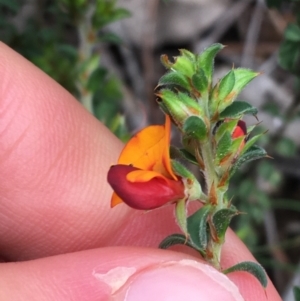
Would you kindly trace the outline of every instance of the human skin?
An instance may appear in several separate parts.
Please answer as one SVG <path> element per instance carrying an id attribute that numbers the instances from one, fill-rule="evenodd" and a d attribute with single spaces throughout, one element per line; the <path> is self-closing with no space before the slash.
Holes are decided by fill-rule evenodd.
<path id="1" fill-rule="evenodd" d="M 168 206 L 148 212 L 134 210 L 123 204 L 110 208 L 111 189 L 105 180 L 110 164 L 116 163 L 123 144 L 92 116 L 66 91 L 41 71 L 1 42 L 0 47 L 0 256 L 4 262 L 0 264 L 0 300 L 45 301 L 126 300 L 153 300 L 154 291 L 156 300 L 182 300 L 182 296 L 188 296 L 186 300 L 207 300 L 243 300 L 233 298 L 226 279 L 216 280 L 219 276 L 198 257 L 182 248 L 178 251 L 158 250 L 157 245 L 166 235 L 179 231 L 174 221 L 173 206 Z M 268 300 L 277 301 L 281 299 L 270 281 L 265 291 L 254 277 L 244 272 L 236 272 L 228 276 L 238 287 L 244 299 L 259 301 Z M 241 261 L 255 260 L 241 241 L 230 230 L 227 234 L 222 256 L 222 267 L 226 268 Z"/>

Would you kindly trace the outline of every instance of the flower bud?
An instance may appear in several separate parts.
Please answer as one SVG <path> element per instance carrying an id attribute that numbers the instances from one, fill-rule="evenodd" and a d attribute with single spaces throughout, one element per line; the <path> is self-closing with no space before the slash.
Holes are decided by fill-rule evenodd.
<path id="1" fill-rule="evenodd" d="M 203 116 L 203 110 L 196 101 L 196 100 L 186 94 L 182 92 L 178 92 L 176 93 L 170 90 L 164 89 L 157 94 L 158 98 L 158 103 L 166 114 L 170 115 L 176 124 L 181 127 L 186 119 L 191 116 Z"/>

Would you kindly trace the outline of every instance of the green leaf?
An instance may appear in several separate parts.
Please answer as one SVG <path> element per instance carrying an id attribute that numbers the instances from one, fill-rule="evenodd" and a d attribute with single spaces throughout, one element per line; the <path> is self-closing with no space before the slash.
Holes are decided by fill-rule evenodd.
<path id="1" fill-rule="evenodd" d="M 176 160 L 172 160 L 171 162 L 172 168 L 176 174 L 184 178 L 188 178 L 192 177 L 193 178 L 195 177 L 193 173 L 190 172 L 187 168 L 177 161 Z"/>
<path id="2" fill-rule="evenodd" d="M 188 235 L 187 230 L 187 221 L 186 204 L 186 200 L 185 198 L 181 200 L 177 202 L 176 201 L 175 209 L 175 213 L 177 222 L 179 226 L 182 231 L 186 236 Z"/>
<path id="3" fill-rule="evenodd" d="M 94 27 L 99 28 L 101 28 L 109 24 L 131 16 L 131 13 L 127 10 L 123 8 L 117 8 L 115 7 L 115 3 L 112 3 L 112 1 L 97 1 L 96 4 L 96 10 L 92 17 L 92 22 Z M 82 2 L 86 5 L 87 1 L 83 0 Z"/>
<path id="4" fill-rule="evenodd" d="M 216 93 L 217 91 L 217 96 L 216 98 L 218 102 L 224 100 L 232 90 L 235 84 L 235 75 L 234 70 L 230 70 L 222 79 L 217 87 Z"/>
<path id="5" fill-rule="evenodd" d="M 293 291 L 295 299 L 295 301 L 300 301 L 300 287 L 298 286 L 294 286 Z"/>
<path id="6" fill-rule="evenodd" d="M 114 22 L 122 19 L 131 17 L 132 16 L 130 12 L 127 10 L 123 8 L 118 8 L 114 10 L 113 18 L 112 18 L 111 22 Z"/>
<path id="7" fill-rule="evenodd" d="M 245 153 L 246 153 L 247 150 L 251 148 L 250 147 L 254 145 L 255 143 L 264 133 L 262 133 L 257 135 L 256 135 L 252 137 L 252 138 L 247 141 L 241 152 L 241 155 Z"/>
<path id="8" fill-rule="evenodd" d="M 175 122 L 180 123 L 182 123 L 188 116 L 186 111 L 182 108 L 182 104 L 178 97 L 176 93 L 168 89 L 163 89 L 156 95 L 161 99 L 158 103 L 164 112 L 165 112 L 170 115 L 171 115 Z"/>
<path id="9" fill-rule="evenodd" d="M 222 241 L 224 240 L 224 237 L 227 229 L 233 216 L 234 216 L 237 214 L 237 210 L 232 206 L 232 207 L 227 209 L 227 208 L 219 210 L 213 215 L 212 220 L 214 226 L 217 233 L 218 238 Z"/>
<path id="10" fill-rule="evenodd" d="M 184 166 L 176 160 L 171 160 L 172 167 L 176 175 L 178 175 L 183 178 L 185 189 L 188 196 L 188 201 L 192 201 L 201 199 L 202 193 L 202 188 L 194 174 L 190 171 Z"/>
<path id="11" fill-rule="evenodd" d="M 252 70 L 244 68 L 236 68 L 238 69 L 234 69 L 235 77 L 235 85 L 233 89 L 237 94 L 251 81 L 261 73 L 255 72 Z"/>
<path id="12" fill-rule="evenodd" d="M 212 81 L 212 77 L 214 64 L 214 59 L 217 53 L 225 47 L 222 44 L 216 43 L 210 46 L 204 50 L 201 54 L 198 55 L 197 60 L 198 70 L 203 69 L 205 75 L 208 81 L 208 85 L 210 85 Z"/>
<path id="13" fill-rule="evenodd" d="M 291 24 L 293 23 L 289 24 L 288 25 L 285 30 L 284 34 L 284 38 L 289 41 L 294 42 L 300 42 L 300 27 L 296 24 Z"/>
<path id="14" fill-rule="evenodd" d="M 218 142 L 223 135 L 226 131 L 230 133 L 231 135 L 234 130 L 236 126 L 238 121 L 237 119 L 232 119 L 234 120 L 225 121 L 227 122 L 222 121 L 222 123 L 219 127 L 218 126 L 216 130 L 215 137 L 216 141 Z"/>
<path id="15" fill-rule="evenodd" d="M 208 91 L 208 80 L 202 68 L 200 68 L 192 77 L 192 82 L 194 87 L 201 93 L 209 92 Z"/>
<path id="16" fill-rule="evenodd" d="M 178 72 L 170 71 L 161 77 L 158 84 L 159 86 L 166 85 L 173 85 L 181 87 L 187 90 L 189 90 L 189 83 L 187 79 L 183 74 Z"/>
<path id="17" fill-rule="evenodd" d="M 187 58 L 192 62 L 194 63 L 196 62 L 196 58 L 195 54 L 194 54 L 191 52 L 185 49 L 179 49 L 181 55 Z"/>
<path id="18" fill-rule="evenodd" d="M 201 110 L 202 110 L 198 103 L 194 99 L 190 97 L 186 94 L 181 92 L 176 93 L 168 89 L 163 89 L 156 95 L 161 99 L 158 102 L 164 112 L 168 113 L 173 119 L 174 123 L 181 126 L 188 117 L 192 115 L 198 115 L 202 113 Z"/>
<path id="19" fill-rule="evenodd" d="M 95 92 L 99 87 L 101 83 L 102 81 L 103 83 L 108 73 L 107 69 L 100 67 L 93 71 L 88 80 L 86 88 L 90 91 Z"/>
<path id="20" fill-rule="evenodd" d="M 220 118 L 239 118 L 244 114 L 251 114 L 256 115 L 258 111 L 256 107 L 254 107 L 250 104 L 246 102 L 242 101 L 234 101 L 233 103 L 220 113 Z"/>
<path id="21" fill-rule="evenodd" d="M 195 99 L 191 97 L 186 93 L 181 92 L 177 92 L 178 99 L 179 99 L 182 105 L 182 110 L 186 111 L 191 115 L 199 115 L 203 116 L 204 115 L 203 108 L 199 105 Z"/>
<path id="22" fill-rule="evenodd" d="M 184 149 L 180 149 L 180 152 L 183 158 L 187 160 L 189 162 L 198 166 L 198 163 L 196 158 L 191 153 Z"/>
<path id="23" fill-rule="evenodd" d="M 216 155 L 217 160 L 219 161 L 228 154 L 229 151 L 232 143 L 231 134 L 227 131 L 226 131 L 221 138 L 217 146 L 217 150 Z"/>
<path id="24" fill-rule="evenodd" d="M 194 248 L 194 245 L 187 239 L 185 235 L 181 234 L 173 234 L 167 237 L 159 244 L 159 248 L 164 249 L 166 249 L 174 245 L 180 244 L 181 245 L 186 245 L 190 247 Z"/>
<path id="25" fill-rule="evenodd" d="M 234 73 L 235 80 L 234 85 L 230 93 L 225 96 L 227 97 L 218 97 L 217 99 L 219 100 L 217 104 L 218 106 L 213 102 L 212 103 L 211 111 L 214 112 L 217 107 L 219 112 L 221 112 L 233 102 L 237 96 L 247 84 L 257 76 L 260 74 L 249 69 L 241 68 L 240 68 L 230 71 Z"/>
<path id="26" fill-rule="evenodd" d="M 185 121 L 183 125 L 183 130 L 185 134 L 201 141 L 203 141 L 207 136 L 207 128 L 205 123 L 202 118 L 201 118 L 197 116 L 189 116 Z"/>
<path id="27" fill-rule="evenodd" d="M 183 74 L 188 77 L 192 77 L 195 71 L 194 69 L 195 64 L 188 58 L 184 56 L 179 56 L 175 58 L 175 62 L 172 66 L 172 69 L 177 71 L 178 72 Z"/>
<path id="28" fill-rule="evenodd" d="M 240 168 L 242 164 L 255 160 L 263 158 L 267 156 L 267 152 L 262 148 L 256 145 L 253 145 L 244 153 L 240 156 L 232 167 L 230 173 L 230 175 L 232 175 Z"/>
<path id="29" fill-rule="evenodd" d="M 237 264 L 223 271 L 224 274 L 226 274 L 238 271 L 244 271 L 249 273 L 256 277 L 263 287 L 266 288 L 267 286 L 268 281 L 267 276 L 265 271 L 261 265 L 257 263 L 248 261 L 246 261 Z"/>
<path id="30" fill-rule="evenodd" d="M 289 71 L 294 73 L 298 71 L 298 63 L 300 59 L 300 50 L 299 43 L 292 42 L 290 41 L 284 40 L 281 44 L 279 48 L 278 60 L 281 67 Z"/>
<path id="31" fill-rule="evenodd" d="M 197 211 L 195 213 L 188 217 L 187 222 L 187 227 L 189 236 L 190 234 L 190 239 L 193 245 L 196 246 L 199 251 L 205 252 L 205 250 L 207 246 L 208 239 L 207 222 L 208 215 L 211 209 L 210 205 L 205 205 Z"/>
<path id="32" fill-rule="evenodd" d="M 232 140 L 232 144 L 229 150 L 229 152 L 235 153 L 238 152 L 240 147 L 243 140 L 245 140 L 245 137 L 243 136 L 235 138 Z"/>
<path id="33" fill-rule="evenodd" d="M 103 42 L 119 45 L 122 44 L 122 39 L 117 35 L 113 33 L 109 32 L 105 33 L 101 33 L 100 37 L 99 35 L 99 39 L 102 43 Z"/>

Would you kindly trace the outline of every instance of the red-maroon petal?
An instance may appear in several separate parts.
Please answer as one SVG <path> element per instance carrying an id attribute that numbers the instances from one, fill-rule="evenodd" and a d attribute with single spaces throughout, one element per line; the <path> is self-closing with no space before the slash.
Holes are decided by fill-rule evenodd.
<path id="1" fill-rule="evenodd" d="M 240 120 L 239 120 L 232 134 L 232 137 L 233 139 L 236 138 L 247 135 L 247 130 L 246 123 L 244 121 Z"/>
<path id="2" fill-rule="evenodd" d="M 136 209 L 147 210 L 157 208 L 169 203 L 177 201 L 185 197 L 184 186 L 181 180 L 177 181 L 165 178 L 153 178 L 147 182 L 130 182 L 125 178 L 129 172 L 140 169 L 126 165 L 115 165 L 110 168 L 107 179 L 109 183 L 117 195 L 129 206 Z"/>

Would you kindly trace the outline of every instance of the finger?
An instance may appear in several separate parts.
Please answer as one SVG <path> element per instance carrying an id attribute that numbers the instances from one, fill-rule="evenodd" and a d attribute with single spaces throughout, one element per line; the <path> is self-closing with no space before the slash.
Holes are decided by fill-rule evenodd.
<path id="1" fill-rule="evenodd" d="M 1 162 L 0 177 L 0 253 L 8 260 L 30 259 L 50 255 L 103 246 L 110 244 L 116 245 L 125 244 L 155 246 L 164 237 L 176 229 L 173 219 L 172 207 L 147 213 L 135 211 L 122 204 L 112 211 L 109 204 L 112 191 L 106 182 L 106 175 L 110 165 L 116 162 L 122 145 L 110 132 L 88 113 L 83 108 L 70 94 L 30 63 L 1 43 L 0 48 L 0 108 L 1 112 L 0 131 L 0 158 Z"/>
<path id="2" fill-rule="evenodd" d="M 41 259 L 17 264 L 6 264 L 2 266 L 0 276 L 1 289 L 0 294 L 0 300 L 50 300 L 63 301 L 68 300 L 79 301 L 90 300 L 113 300 L 117 301 L 122 300 L 130 301 L 167 300 L 204 300 L 211 301 L 220 300 L 225 301 L 244 300 L 235 285 L 225 276 L 207 265 L 175 252 L 158 250 L 123 248 L 110 248 L 106 249 L 85 251 Z M 267 300 L 264 291 L 257 283 L 253 282 L 252 291 L 248 290 L 244 296 L 245 300 L 253 300 L 260 301 Z M 269 295 L 269 300 L 278 301 L 277 296 Z"/>

